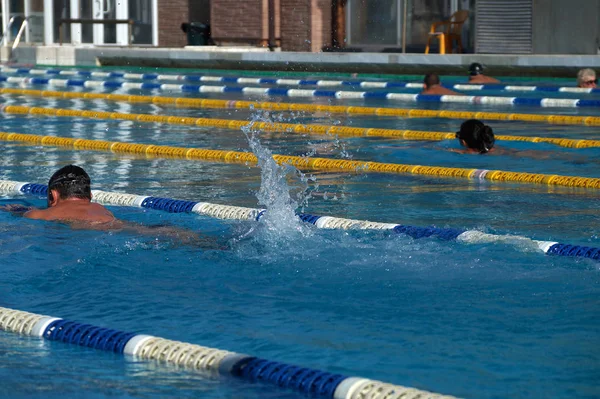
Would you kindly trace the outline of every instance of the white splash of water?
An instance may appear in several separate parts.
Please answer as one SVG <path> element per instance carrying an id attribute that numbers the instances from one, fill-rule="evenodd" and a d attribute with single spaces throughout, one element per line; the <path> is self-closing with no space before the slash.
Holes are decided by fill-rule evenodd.
<path id="1" fill-rule="evenodd" d="M 275 241 L 288 240 L 291 235 L 297 234 L 306 237 L 312 234 L 307 224 L 301 221 L 296 214 L 297 208 L 305 206 L 310 196 L 309 184 L 314 178 L 305 175 L 292 166 L 288 165 L 278 165 L 273 158 L 272 152 L 261 144 L 259 137 L 261 132 L 253 127 L 252 123 L 242 129 L 248 141 L 251 150 L 258 157 L 258 165 L 261 171 L 261 183 L 260 188 L 256 195 L 260 206 L 267 209 L 260 221 L 268 236 Z M 252 118 L 252 122 L 262 121 L 267 122 L 272 122 L 269 114 L 258 114 Z M 295 176 L 289 181 L 296 182 L 295 186 L 289 187 L 288 182 L 288 176 Z M 295 194 L 296 199 L 289 193 Z"/>

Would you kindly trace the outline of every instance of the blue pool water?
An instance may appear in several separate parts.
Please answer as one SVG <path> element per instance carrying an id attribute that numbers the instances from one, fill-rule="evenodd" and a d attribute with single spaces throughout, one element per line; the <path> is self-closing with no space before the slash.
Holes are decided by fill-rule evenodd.
<path id="1" fill-rule="evenodd" d="M 590 260 L 545 256 L 527 241 L 473 245 L 427 239 L 418 240 L 387 232 L 320 230 L 295 220 L 289 203 L 295 201 L 307 213 L 424 226 L 453 227 L 599 247 L 598 191 L 397 175 L 288 170 L 284 179 L 266 179 L 283 171 L 270 165 L 260 168 L 245 165 L 160 159 L 0 142 L 0 179 L 44 183 L 59 166 L 74 162 L 89 171 L 95 189 L 253 207 L 269 207 L 273 215 L 260 222 L 223 221 L 199 216 L 110 206 L 118 218 L 147 225 L 167 225 L 200 233 L 199 241 L 183 245 L 175 238 L 161 235 L 71 230 L 64 225 L 25 220 L 0 211 L 0 305 L 103 326 L 214 347 L 351 376 L 360 376 L 467 398 L 598 397 L 600 372 L 600 280 L 598 264 Z M 206 376 L 187 370 L 125 358 L 117 355 L 0 332 L 0 397 L 155 398 L 159 397 L 256 398 L 293 398 L 299 395 L 274 387 Z M 253 150 L 260 155 L 274 153 L 414 164 L 481 168 L 598 177 L 598 149 L 573 150 L 546 144 L 497 142 L 505 151 L 484 156 L 455 153 L 458 143 L 405 141 L 377 138 L 332 138 L 324 136 L 254 132 Z M 242 131 L 132 122 L 2 115 L 3 131 L 181 146 L 250 151 L 249 140 Z M 6 95 L 2 101 L 11 104 L 251 120 L 268 120 L 421 130 L 456 131 L 461 121 L 442 119 L 407 119 L 323 114 L 267 113 L 248 110 L 202 110 L 95 101 L 42 99 Z M 531 124 L 520 122 L 489 122 L 498 134 L 600 139 L 598 127 Z M 598 115 L 597 109 L 548 109 L 520 107 L 469 106 L 477 110 Z M 18 203 L 45 206 L 43 198 L 4 196 L 0 204 Z M 354 100 L 330 103 L 409 107 L 416 105 Z M 468 109 L 458 104 L 426 104 L 433 109 Z M 210 95 L 214 98 L 242 99 L 233 95 Z M 292 100 L 296 102 L 326 102 L 322 99 Z M 227 250 L 210 249 L 224 243 Z"/>

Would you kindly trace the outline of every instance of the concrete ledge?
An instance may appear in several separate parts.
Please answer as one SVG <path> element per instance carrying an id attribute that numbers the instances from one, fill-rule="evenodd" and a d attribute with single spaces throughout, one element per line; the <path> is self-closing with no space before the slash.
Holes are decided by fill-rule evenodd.
<path id="1" fill-rule="evenodd" d="M 488 73 L 495 75 L 521 75 L 534 74 L 540 76 L 562 76 L 573 77 L 577 70 L 584 67 L 600 68 L 600 57 L 591 55 L 509 55 L 463 54 L 442 55 L 436 54 L 362 53 L 315 53 L 246 51 L 254 48 L 243 49 L 239 48 L 217 51 L 218 48 L 146 48 L 108 47 L 42 46 L 27 48 L 18 48 L 14 54 L 14 62 L 22 64 L 39 64 L 63 66 L 129 66 L 214 69 L 272 70 L 306 72 L 349 72 L 403 74 L 421 74 L 432 71 L 444 74 L 450 73 L 463 74 L 469 64 L 473 62 L 479 62 L 485 65 Z"/>

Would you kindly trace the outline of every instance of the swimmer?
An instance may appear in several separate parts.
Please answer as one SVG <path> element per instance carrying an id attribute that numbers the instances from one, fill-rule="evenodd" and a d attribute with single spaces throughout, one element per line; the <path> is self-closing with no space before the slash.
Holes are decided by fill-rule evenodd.
<path id="1" fill-rule="evenodd" d="M 489 76 L 483 74 L 483 66 L 479 63 L 472 63 L 469 67 L 469 83 L 474 84 L 494 84 L 501 82 L 499 80 Z"/>
<path id="2" fill-rule="evenodd" d="M 495 143 L 495 137 L 492 128 L 486 125 L 480 121 L 475 119 L 470 119 L 461 124 L 460 131 L 456 133 L 456 138 L 458 138 L 462 146 L 466 147 L 466 150 L 461 152 L 485 154 L 492 151 Z"/>
<path id="3" fill-rule="evenodd" d="M 597 80 L 595 71 L 591 69 L 587 68 L 586 69 L 582 69 L 578 72 L 577 77 L 577 87 L 584 88 L 593 89 L 597 87 L 598 80 Z"/>
<path id="4" fill-rule="evenodd" d="M 460 131 L 456 133 L 456 138 L 458 138 L 461 144 L 466 149 L 458 150 L 449 150 L 453 152 L 466 153 L 475 153 L 484 154 L 493 152 L 496 155 L 507 156 L 520 159 L 525 157 L 538 160 L 551 159 L 555 159 L 563 160 L 567 162 L 573 162 L 586 163 L 588 158 L 581 158 L 574 160 L 572 154 L 561 155 L 552 151 L 536 150 L 520 150 L 503 147 L 495 147 L 495 137 L 491 127 L 476 119 L 472 119 L 464 122 L 461 126 Z"/>
<path id="5" fill-rule="evenodd" d="M 73 165 L 69 165 L 60 169 L 52 175 L 49 181 L 47 199 L 48 209 L 32 209 L 24 213 L 24 217 L 34 219 L 93 225 L 100 224 L 109 225 L 114 228 L 120 223 L 111 212 L 101 205 L 96 203 L 91 202 L 92 196 L 90 187 L 91 183 L 89 175 L 80 167 Z"/>
<path id="6" fill-rule="evenodd" d="M 426 95 L 463 95 L 446 88 L 441 86 L 440 80 L 438 75 L 434 73 L 430 73 L 425 75 L 424 82 L 424 90 L 419 94 Z"/>
<path id="7" fill-rule="evenodd" d="M 100 204 L 92 203 L 91 180 L 88 174 L 80 167 L 73 165 L 68 165 L 55 172 L 49 180 L 47 197 L 48 209 L 38 209 L 21 205 L 10 205 L 0 206 L 0 210 L 8 211 L 17 215 L 22 215 L 26 218 L 64 223 L 75 229 L 81 229 L 111 231 L 128 231 L 140 234 L 158 236 L 176 240 L 178 243 L 199 246 L 205 249 L 226 249 L 210 237 L 202 237 L 193 231 L 169 226 L 146 226 L 117 219 L 110 211 Z"/>

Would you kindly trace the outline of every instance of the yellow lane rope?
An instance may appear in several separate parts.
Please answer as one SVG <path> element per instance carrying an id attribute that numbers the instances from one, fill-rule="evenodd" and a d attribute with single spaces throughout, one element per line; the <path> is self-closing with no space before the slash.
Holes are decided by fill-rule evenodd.
<path id="1" fill-rule="evenodd" d="M 509 120 L 528 122 L 539 122 L 557 124 L 570 124 L 600 126 L 600 117 L 590 116 L 549 115 L 531 114 L 462 111 L 425 110 L 415 109 L 386 108 L 324 105 L 272 102 L 234 101 L 211 99 L 186 98 L 151 96 L 116 94 L 50 91 L 7 88 L 0 88 L 0 94 L 12 94 L 34 96 L 66 98 L 100 99 L 114 101 L 120 101 L 136 103 L 150 103 L 195 108 L 219 108 L 258 109 L 280 111 L 290 111 L 323 112 L 362 115 L 393 116 L 400 117 L 462 119 Z"/>
<path id="2" fill-rule="evenodd" d="M 397 164 L 338 159 L 316 158 L 282 155 L 273 154 L 273 159 L 279 164 L 289 164 L 301 169 L 332 170 L 343 170 L 355 172 L 371 172 L 422 175 L 440 177 L 447 177 L 512 182 L 545 184 L 553 186 L 560 186 L 586 188 L 600 188 L 600 178 L 595 178 L 503 171 L 416 165 Z M 243 152 L 141 144 L 81 139 L 14 133 L 0 132 L 0 140 L 7 141 L 16 141 L 31 144 L 37 144 L 68 147 L 81 150 L 111 151 L 115 153 L 144 154 L 161 157 L 249 164 L 257 164 L 257 158 L 253 153 Z"/>
<path id="3" fill-rule="evenodd" d="M 146 114 L 128 114 L 112 112 L 90 111 L 63 109 L 16 106 L 6 106 L 2 109 L 7 113 L 42 115 L 82 117 L 104 119 L 118 119 L 137 120 L 143 122 L 156 122 L 170 124 L 191 125 L 239 130 L 241 127 L 250 125 L 254 128 L 265 131 L 282 133 L 289 132 L 304 134 L 330 135 L 340 137 L 354 137 L 361 136 L 394 138 L 399 139 L 437 141 L 455 139 L 455 133 L 391 129 L 364 128 L 341 126 L 332 126 L 313 124 L 302 124 L 262 122 L 252 122 L 240 120 L 236 120 L 205 118 L 195 118 L 175 116 L 158 116 Z M 594 140 L 555 138 L 497 135 L 497 140 L 530 142 L 537 143 L 547 143 L 570 148 L 583 148 L 600 147 L 600 140 Z"/>

